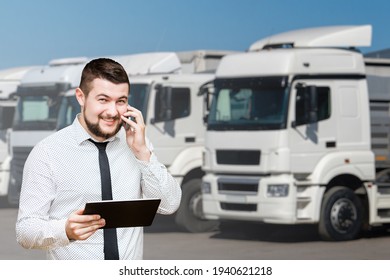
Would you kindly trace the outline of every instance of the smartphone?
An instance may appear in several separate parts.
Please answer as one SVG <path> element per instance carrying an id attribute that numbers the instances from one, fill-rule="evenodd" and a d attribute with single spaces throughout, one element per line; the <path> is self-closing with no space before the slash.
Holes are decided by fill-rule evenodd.
<path id="1" fill-rule="evenodd" d="M 124 126 L 125 130 L 128 130 L 130 127 L 130 125 L 125 122 L 123 122 L 123 128 Z M 136 118 L 134 117 L 129 117 L 127 118 L 133 121 L 136 122 Z"/>

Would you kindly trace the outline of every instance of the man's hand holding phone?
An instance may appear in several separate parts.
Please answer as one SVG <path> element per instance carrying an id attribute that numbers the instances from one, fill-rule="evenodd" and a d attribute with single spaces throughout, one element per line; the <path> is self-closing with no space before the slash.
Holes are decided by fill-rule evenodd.
<path id="1" fill-rule="evenodd" d="M 145 133 L 145 125 L 142 114 L 139 110 L 129 105 L 128 104 L 127 111 L 121 117 L 126 130 L 126 136 L 128 145 L 132 150 L 137 158 L 142 161 L 149 161 L 151 153 L 146 144 Z"/>

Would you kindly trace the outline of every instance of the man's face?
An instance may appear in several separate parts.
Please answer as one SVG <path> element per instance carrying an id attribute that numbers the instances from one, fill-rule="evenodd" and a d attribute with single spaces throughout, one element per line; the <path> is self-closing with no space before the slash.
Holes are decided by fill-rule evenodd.
<path id="1" fill-rule="evenodd" d="M 127 83 L 115 84 L 107 80 L 97 78 L 91 82 L 91 89 L 87 97 L 86 97 L 80 89 L 76 89 L 76 95 L 82 108 L 82 116 L 81 123 L 90 133 L 96 140 L 103 141 L 115 135 L 120 130 L 122 123 L 120 116 L 124 114 L 127 110 L 129 89 Z"/>

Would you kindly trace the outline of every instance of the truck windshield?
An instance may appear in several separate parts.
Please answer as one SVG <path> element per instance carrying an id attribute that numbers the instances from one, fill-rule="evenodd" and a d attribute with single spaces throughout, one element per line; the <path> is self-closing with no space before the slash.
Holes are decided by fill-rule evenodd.
<path id="1" fill-rule="evenodd" d="M 15 130 L 55 130 L 57 125 L 57 117 L 59 110 L 63 92 L 68 88 L 68 84 L 54 84 L 52 85 L 31 87 L 27 86 L 19 87 L 16 93 L 18 99 L 15 114 L 13 128 Z"/>
<path id="2" fill-rule="evenodd" d="M 287 77 L 263 77 L 259 78 L 250 78 L 218 79 L 215 80 L 215 92 L 208 118 L 207 129 L 210 130 L 273 130 L 286 128 L 288 95 Z"/>
<path id="3" fill-rule="evenodd" d="M 147 103 L 149 92 L 149 84 L 133 83 L 130 82 L 130 92 L 129 99 L 128 103 L 132 106 L 141 111 L 143 115 L 143 117 L 146 121 L 147 111 Z"/>

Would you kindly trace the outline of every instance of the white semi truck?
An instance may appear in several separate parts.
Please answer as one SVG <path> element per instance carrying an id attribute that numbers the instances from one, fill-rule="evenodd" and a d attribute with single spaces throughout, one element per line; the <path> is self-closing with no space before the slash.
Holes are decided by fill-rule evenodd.
<path id="1" fill-rule="evenodd" d="M 350 240 L 358 237 L 362 228 L 390 223 L 390 186 L 388 178 L 389 158 L 389 102 L 390 98 L 388 69 L 389 63 L 377 63 L 364 58 L 357 48 L 371 45 L 371 25 L 357 26 L 338 26 L 306 29 L 288 32 L 266 38 L 251 45 L 247 53 L 228 55 L 223 58 L 217 70 L 212 105 L 208 115 L 203 168 L 206 174 L 203 178 L 202 188 L 203 210 L 206 218 L 212 220 L 237 220 L 284 224 L 318 224 L 320 237 L 327 240 Z"/>
<path id="2" fill-rule="evenodd" d="M 48 65 L 35 68 L 27 72 L 21 80 L 15 94 L 17 101 L 12 129 L 9 133 L 8 139 L 9 153 L 10 155 L 5 165 L 3 174 L 5 179 L 3 183 L 4 193 L 7 196 L 9 204 L 14 205 L 18 204 L 24 164 L 27 157 L 34 145 L 47 136 L 51 134 L 62 126 L 65 126 L 76 113 L 76 104 L 74 104 L 66 97 L 71 94 L 78 85 L 82 69 L 88 59 L 81 57 L 79 58 L 60 59 L 51 61 Z M 64 115 L 61 122 L 58 117 L 59 113 Z"/>
<path id="3" fill-rule="evenodd" d="M 205 173 L 201 170 L 205 128 L 203 121 L 203 97 L 198 94 L 202 85 L 215 79 L 213 74 L 167 74 L 165 75 L 147 75 L 130 77 L 132 87 L 145 88 L 131 93 L 129 103 L 136 107 L 141 108 L 147 128 L 146 132 L 154 147 L 155 152 L 161 162 L 166 165 L 171 173 L 182 187 L 182 199 L 179 209 L 175 215 L 176 223 L 184 229 L 193 232 L 210 230 L 216 223 L 202 219 L 201 204 L 201 179 Z"/>
<path id="4" fill-rule="evenodd" d="M 28 66 L 24 67 L 17 67 L 0 70 L 0 118 L 1 122 L 0 129 L 0 204 L 6 203 L 6 198 L 8 186 L 9 170 L 9 162 L 10 160 L 8 148 L 8 141 L 7 141 L 9 130 L 12 126 L 13 119 L 16 103 L 16 98 L 15 93 L 22 77 L 35 66 Z"/>
<path id="5" fill-rule="evenodd" d="M 182 204 L 176 215 L 176 221 L 181 227 L 190 231 L 204 231 L 215 227 L 216 223 L 202 219 L 200 193 L 201 179 L 204 174 L 201 169 L 205 127 L 203 123 L 203 96 L 199 95 L 202 85 L 213 80 L 215 76 L 209 72 L 214 72 L 221 57 L 230 52 L 224 51 L 209 51 L 201 50 L 187 52 L 147 53 L 112 57 L 123 65 L 130 77 L 131 85 L 129 103 L 142 111 L 147 127 L 146 132 L 160 161 L 166 165 L 171 173 L 182 186 L 183 192 Z M 37 142 L 49 134 L 70 124 L 80 109 L 74 95 L 74 89 L 78 86 L 81 72 L 87 60 L 86 58 L 77 59 L 55 60 L 45 67 L 36 71 L 31 71 L 23 80 L 17 92 L 18 102 L 13 130 L 10 139 L 10 145 L 12 152 L 8 197 L 12 204 L 18 203 L 24 163 L 30 151 Z"/>
<path id="6" fill-rule="evenodd" d="M 16 99 L 15 95 L 14 95 L 22 77 L 24 76 L 27 71 L 33 68 L 33 66 L 29 67 L 18 67 L 0 70 L 0 119 L 2 120 L 0 130 L 0 163 L 4 161 L 7 155 L 6 138 L 6 132 L 8 128 L 12 127 L 13 116 L 16 104 Z"/>
<path id="7" fill-rule="evenodd" d="M 169 171 L 182 187 L 182 198 L 180 207 L 175 216 L 176 223 L 183 229 L 192 232 L 200 232 L 214 229 L 218 222 L 205 220 L 203 216 L 201 198 L 201 179 L 204 174 L 201 168 L 205 128 L 203 121 L 203 115 L 207 106 L 203 102 L 204 98 L 202 94 L 204 88 L 214 80 L 214 73 L 222 57 L 233 52 L 231 51 L 207 50 L 198 50 L 196 51 L 176 52 L 175 54 L 180 62 L 180 72 L 164 73 L 153 73 L 147 72 L 143 74 L 139 72 L 130 73 L 130 81 L 131 85 L 129 103 L 142 111 L 147 128 L 146 132 L 154 147 L 155 152 L 161 162 L 167 166 Z"/>

